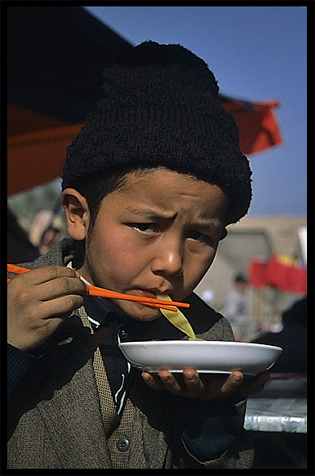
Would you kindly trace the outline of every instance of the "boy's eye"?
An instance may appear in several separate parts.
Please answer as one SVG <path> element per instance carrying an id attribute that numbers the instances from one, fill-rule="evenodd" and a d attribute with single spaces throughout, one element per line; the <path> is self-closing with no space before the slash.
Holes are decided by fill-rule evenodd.
<path id="1" fill-rule="evenodd" d="M 200 232 L 196 231 L 191 231 L 188 237 L 194 240 L 202 242 L 209 243 L 213 241 L 210 237 Z"/>
<path id="2" fill-rule="evenodd" d="M 145 233 L 155 233 L 157 230 L 157 226 L 153 223 L 137 223 L 132 225 L 134 229 L 140 232 Z"/>

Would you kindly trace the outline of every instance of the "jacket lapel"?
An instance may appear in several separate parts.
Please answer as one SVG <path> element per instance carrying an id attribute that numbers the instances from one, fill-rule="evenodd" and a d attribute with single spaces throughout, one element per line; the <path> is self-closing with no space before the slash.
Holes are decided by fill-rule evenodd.
<path id="1" fill-rule="evenodd" d="M 74 316 L 65 321 L 62 331 L 62 339 L 57 335 L 57 343 L 45 358 L 49 377 L 44 396 L 37 405 L 51 438 L 51 442 L 64 468 L 82 468 L 86 467 L 105 468 L 112 467 L 106 441 L 105 429 L 100 408 L 99 397 L 94 375 L 92 359 L 96 348 L 96 341 L 89 327 L 83 326 L 78 317 Z"/>

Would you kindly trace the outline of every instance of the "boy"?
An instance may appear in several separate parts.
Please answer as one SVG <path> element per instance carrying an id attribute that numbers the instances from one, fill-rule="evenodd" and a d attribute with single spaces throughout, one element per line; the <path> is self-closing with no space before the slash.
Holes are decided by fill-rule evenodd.
<path id="1" fill-rule="evenodd" d="M 246 215 L 251 198 L 250 169 L 238 146 L 238 132 L 233 119 L 219 104 L 216 80 L 203 61 L 179 45 L 160 45 L 146 41 L 105 69 L 105 96 L 69 148 L 62 176 L 62 200 L 67 219 L 69 236 L 45 255 L 23 266 L 33 270 L 11 280 L 8 285 L 9 401 L 8 468 L 100 469 L 250 468 L 254 455 L 243 426 L 245 398 L 263 387 L 267 373 L 246 380 L 238 370 L 227 376 L 200 376 L 195 369 L 186 369 L 179 377 L 163 369 L 156 375 L 132 368 L 119 351 L 118 342 L 129 340 L 183 339 L 184 335 L 162 316 L 159 309 L 128 301 L 88 297 L 86 283 L 128 294 L 152 297 L 167 293 L 175 300 L 185 300 L 192 305 L 185 313 L 198 337 L 209 340 L 234 340 L 229 323 L 199 299 L 192 291 L 212 264 L 219 241 L 226 235 L 225 227 Z"/>

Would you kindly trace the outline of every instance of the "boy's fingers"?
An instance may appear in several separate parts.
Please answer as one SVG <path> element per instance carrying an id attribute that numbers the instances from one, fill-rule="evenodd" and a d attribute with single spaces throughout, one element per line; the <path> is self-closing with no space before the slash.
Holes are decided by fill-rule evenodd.
<path id="1" fill-rule="evenodd" d="M 58 318 L 62 319 L 66 318 L 70 315 L 73 310 L 77 309 L 83 305 L 83 297 L 78 294 L 69 294 L 69 295 L 47 301 L 41 302 L 39 309 L 43 320 L 44 319 L 51 319 Z"/>
<path id="2" fill-rule="evenodd" d="M 61 296 L 76 294 L 87 295 L 88 291 L 86 284 L 81 280 L 77 278 L 69 277 L 60 277 L 52 281 L 48 281 L 40 285 L 40 300 L 44 301 L 57 298 Z M 39 287 L 38 290 L 39 293 Z"/>
<path id="3" fill-rule="evenodd" d="M 19 275 L 27 284 L 34 285 L 42 283 L 56 279 L 62 277 L 75 277 L 79 278 L 80 275 L 73 269 L 64 266 L 50 265 L 44 267 L 31 270 Z"/>
<path id="4" fill-rule="evenodd" d="M 246 398 L 250 395 L 258 392 L 262 390 L 264 387 L 267 381 L 270 380 L 270 374 L 268 371 L 264 371 L 256 376 L 247 380 L 245 379 L 241 389 L 240 390 L 240 394 L 245 398 Z"/>
<path id="5" fill-rule="evenodd" d="M 158 375 L 165 388 L 173 394 L 184 395 L 188 396 L 192 398 L 203 398 L 205 390 L 205 387 L 198 374 L 195 370 L 191 368 L 187 368 L 181 373 L 173 375 L 172 373 L 166 370 L 161 370 Z"/>
<path id="6" fill-rule="evenodd" d="M 155 375 L 148 372 L 142 372 L 142 377 L 146 384 L 155 390 L 165 390 L 165 388 L 163 384 L 159 378 Z"/>
<path id="7" fill-rule="evenodd" d="M 221 392 L 226 396 L 233 395 L 239 388 L 243 381 L 244 377 L 241 371 L 233 371 L 228 377 L 223 384 L 221 388 Z"/>
<path id="8" fill-rule="evenodd" d="M 194 369 L 185 369 L 183 372 L 183 376 L 186 387 L 189 392 L 189 393 L 193 395 L 195 393 L 199 394 L 204 391 L 205 387 L 198 374 Z"/>
<path id="9" fill-rule="evenodd" d="M 88 286 L 78 277 L 80 276 L 75 270 L 60 266 L 49 266 L 26 272 L 12 280 L 12 285 L 14 285 L 18 293 L 18 301 L 25 307 L 35 300 L 44 302 L 67 295 L 75 295 L 77 294 L 84 295 L 88 294 Z M 11 287 L 11 281 L 7 284 Z"/>
<path id="10" fill-rule="evenodd" d="M 166 370 L 160 370 L 157 375 L 144 372 L 142 374 L 143 379 L 150 387 L 156 390 L 164 390 L 166 389 L 172 393 L 180 395 L 185 395 L 194 398 L 209 399 L 227 397 L 237 394 L 242 398 L 247 398 L 250 394 L 258 392 L 262 389 L 269 378 L 269 372 L 264 372 L 251 379 L 244 379 L 243 373 L 239 371 L 234 371 L 227 377 L 223 377 L 217 378 L 214 376 L 205 383 L 200 378 L 197 372 L 193 369 L 185 369 L 182 374 L 178 374 L 174 375 Z"/>
<path id="11" fill-rule="evenodd" d="M 165 388 L 172 393 L 177 394 L 181 393 L 182 392 L 182 388 L 181 386 L 176 379 L 173 374 L 166 370 L 159 370 L 158 375 Z"/>

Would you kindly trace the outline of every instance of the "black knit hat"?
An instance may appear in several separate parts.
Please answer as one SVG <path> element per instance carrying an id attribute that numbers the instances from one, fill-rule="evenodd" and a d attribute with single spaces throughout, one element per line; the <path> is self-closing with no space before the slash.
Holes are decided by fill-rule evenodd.
<path id="1" fill-rule="evenodd" d="M 84 126 L 67 150 L 67 156 L 62 175 L 63 183 L 61 188 L 74 187 L 78 179 L 88 181 L 92 176 L 109 175 L 117 168 L 155 167 L 161 165 L 180 172 L 190 173 L 201 179 L 218 184 L 229 197 L 228 223 L 236 222 L 247 213 L 251 199 L 251 173 L 247 159 L 241 152 L 238 145 L 239 139 L 237 127 L 233 116 L 223 108 L 218 97 L 218 87 L 214 76 L 204 61 L 180 45 L 162 45 L 149 41 L 141 44 L 119 58 L 104 70 L 104 89 L 105 95 L 98 105 L 97 110 L 89 115 Z"/>

